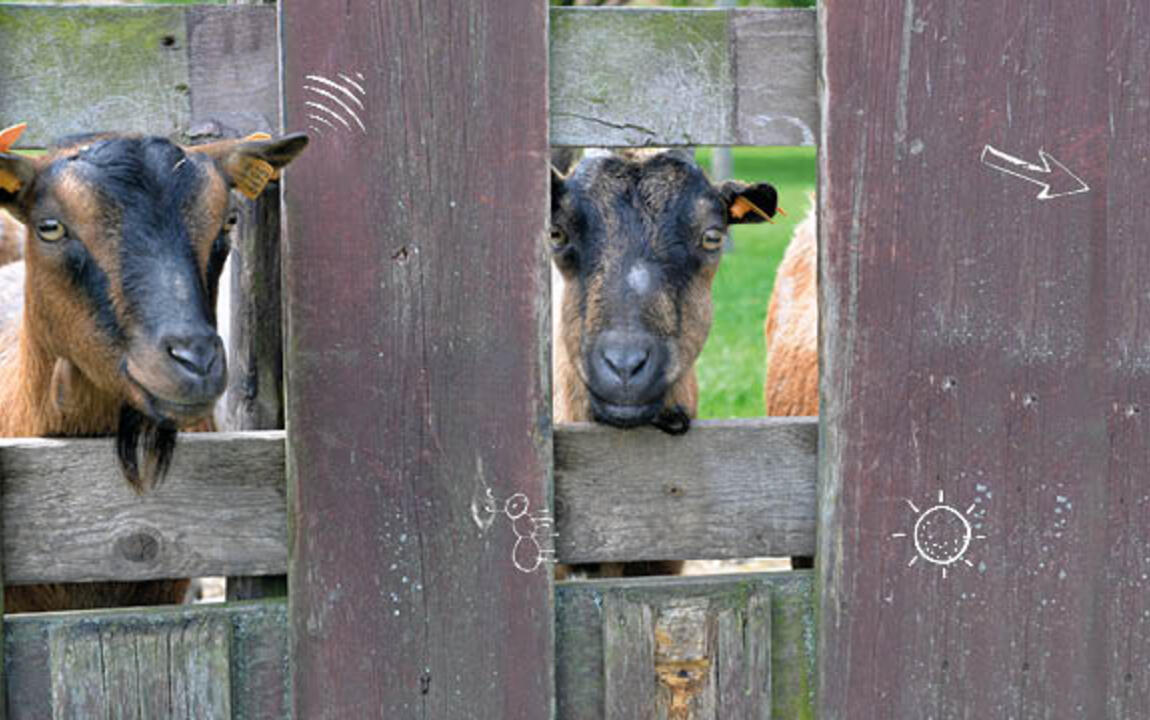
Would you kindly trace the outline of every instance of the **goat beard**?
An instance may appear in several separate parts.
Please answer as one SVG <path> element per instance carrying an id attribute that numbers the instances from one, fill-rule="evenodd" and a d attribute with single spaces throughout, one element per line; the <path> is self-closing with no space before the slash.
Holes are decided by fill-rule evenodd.
<path id="1" fill-rule="evenodd" d="M 157 487 L 167 475 L 174 452 L 178 432 L 175 424 L 165 421 L 158 422 L 125 403 L 121 406 L 116 438 L 116 452 L 122 472 L 131 487 L 141 495 Z"/>

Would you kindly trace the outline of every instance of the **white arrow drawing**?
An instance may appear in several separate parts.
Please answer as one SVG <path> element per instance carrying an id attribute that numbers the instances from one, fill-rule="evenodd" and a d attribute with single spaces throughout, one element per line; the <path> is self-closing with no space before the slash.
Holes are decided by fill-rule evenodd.
<path id="1" fill-rule="evenodd" d="M 1043 149 L 1038 150 L 1042 165 L 1032 164 L 986 145 L 981 154 L 981 162 L 994 169 L 1038 185 L 1042 188 L 1036 199 L 1043 200 L 1088 192 L 1090 188 L 1085 182 Z"/>

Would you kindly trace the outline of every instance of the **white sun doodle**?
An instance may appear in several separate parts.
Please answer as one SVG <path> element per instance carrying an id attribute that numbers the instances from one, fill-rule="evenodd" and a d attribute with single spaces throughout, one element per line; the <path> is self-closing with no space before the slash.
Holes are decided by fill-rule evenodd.
<path id="1" fill-rule="evenodd" d="M 973 503 L 963 512 L 945 503 L 944 491 L 940 490 L 938 494 L 938 503 L 924 511 L 919 509 L 910 499 L 905 502 L 917 516 L 913 529 L 909 535 L 913 540 L 917 554 L 909 560 L 908 567 L 912 566 L 921 558 L 929 563 L 941 566 L 943 579 L 947 576 L 948 567 L 960 561 L 973 568 L 973 563 L 964 557 L 973 539 L 985 539 L 986 535 L 974 534 L 970 518 L 977 505 Z M 907 538 L 908 532 L 893 532 L 891 538 Z"/>

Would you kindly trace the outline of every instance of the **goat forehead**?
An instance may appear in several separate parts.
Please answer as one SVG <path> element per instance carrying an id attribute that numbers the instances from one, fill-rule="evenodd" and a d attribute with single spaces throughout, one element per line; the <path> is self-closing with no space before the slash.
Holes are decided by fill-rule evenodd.
<path id="1" fill-rule="evenodd" d="M 206 172 L 205 168 L 176 145 L 159 138 L 114 138 L 101 141 L 80 149 L 66 159 L 86 181 L 90 191 L 98 196 L 101 203 L 126 213 L 131 211 L 148 212 L 177 213 L 200 192 Z"/>

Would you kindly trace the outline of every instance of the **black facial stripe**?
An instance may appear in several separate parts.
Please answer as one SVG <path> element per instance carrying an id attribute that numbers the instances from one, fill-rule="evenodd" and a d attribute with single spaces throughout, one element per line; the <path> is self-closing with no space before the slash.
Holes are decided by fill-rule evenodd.
<path id="1" fill-rule="evenodd" d="M 99 266 L 83 244 L 77 240 L 67 241 L 64 251 L 64 266 L 73 285 L 87 301 L 93 312 L 97 326 L 101 332 L 118 343 L 125 341 L 125 335 L 117 317 L 110 293 L 110 286 L 107 274 Z"/>

